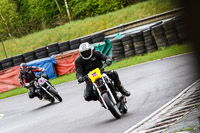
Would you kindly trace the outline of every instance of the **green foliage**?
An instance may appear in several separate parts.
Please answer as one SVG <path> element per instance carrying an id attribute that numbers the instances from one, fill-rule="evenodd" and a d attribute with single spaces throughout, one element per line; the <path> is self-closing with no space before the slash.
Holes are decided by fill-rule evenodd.
<path id="1" fill-rule="evenodd" d="M 1 36 L 5 39 L 9 36 L 9 33 L 11 33 L 11 35 L 16 33 L 13 33 L 13 29 L 17 27 L 15 27 L 15 22 L 16 22 L 19 16 L 19 15 L 16 11 L 16 5 L 12 3 L 9 2 L 9 0 L 0 0 L 0 32 Z"/>
<path id="2" fill-rule="evenodd" d="M 89 17 L 94 16 L 101 14 L 108 13 L 108 12 L 117 10 L 122 8 L 127 5 L 127 2 L 124 0 L 83 0 L 70 0 L 69 3 L 70 9 L 72 13 L 72 16 L 74 19 L 81 18 Z M 77 4 L 78 3 L 80 4 Z"/>
<path id="3" fill-rule="evenodd" d="M 55 27 L 59 25 L 63 25 L 65 23 L 69 20 L 67 16 L 64 0 L 0 0 L 0 11 L 5 19 L 6 20 L 4 23 L 2 19 L 0 19 L 0 35 L 1 33 L 4 39 L 8 39 L 9 35 L 8 31 L 10 31 L 13 37 L 21 37 L 27 34 L 39 31 L 45 29 Z M 84 18 L 106 13 L 120 9 L 130 4 L 132 4 L 136 2 L 145 1 L 143 0 L 67 0 L 72 20 L 82 19 Z M 60 12 L 55 1 L 57 1 L 61 10 Z M 7 26 L 6 28 L 5 26 L 5 22 Z"/>

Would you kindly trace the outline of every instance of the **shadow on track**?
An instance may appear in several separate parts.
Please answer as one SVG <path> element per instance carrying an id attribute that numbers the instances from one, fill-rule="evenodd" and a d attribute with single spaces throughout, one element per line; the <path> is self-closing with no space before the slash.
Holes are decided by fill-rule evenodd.
<path id="1" fill-rule="evenodd" d="M 50 103 L 43 106 L 37 108 L 33 110 L 32 111 L 32 112 L 40 110 L 45 109 L 54 105 L 58 104 L 60 102 L 56 102 L 54 103 Z"/>
<path id="2" fill-rule="evenodd" d="M 120 119 L 117 119 L 113 117 L 113 118 L 105 120 L 97 124 L 96 126 L 101 126 L 105 124 L 107 125 L 107 124 L 115 122 L 122 121 L 129 117 L 130 116 L 134 114 L 129 112 L 127 114 L 123 114 Z"/>

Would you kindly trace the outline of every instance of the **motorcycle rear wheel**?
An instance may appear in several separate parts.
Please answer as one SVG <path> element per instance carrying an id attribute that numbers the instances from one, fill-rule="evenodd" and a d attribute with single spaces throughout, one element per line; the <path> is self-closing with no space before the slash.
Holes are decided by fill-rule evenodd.
<path id="1" fill-rule="evenodd" d="M 109 95 L 107 94 L 109 93 L 104 93 L 102 96 L 108 108 L 114 117 L 117 119 L 121 118 L 121 114 L 117 106 L 116 104 L 115 106 L 111 99 Z"/>

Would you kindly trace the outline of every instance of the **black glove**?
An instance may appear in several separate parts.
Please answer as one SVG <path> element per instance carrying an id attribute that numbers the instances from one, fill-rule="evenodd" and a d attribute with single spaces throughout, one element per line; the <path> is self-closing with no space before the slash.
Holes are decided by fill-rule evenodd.
<path id="1" fill-rule="evenodd" d="M 108 58 L 107 60 L 106 58 L 106 63 L 109 67 L 112 63 L 112 59 Z"/>
<path id="2" fill-rule="evenodd" d="M 84 82 L 84 78 L 83 77 L 79 77 L 78 80 L 79 84 L 80 83 Z"/>

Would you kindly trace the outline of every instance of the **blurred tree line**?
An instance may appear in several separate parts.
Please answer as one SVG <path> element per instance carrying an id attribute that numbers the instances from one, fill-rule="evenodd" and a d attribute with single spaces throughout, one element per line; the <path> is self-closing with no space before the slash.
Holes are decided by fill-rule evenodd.
<path id="1" fill-rule="evenodd" d="M 124 7 L 144 0 L 0 0 L 0 36 L 5 40 L 14 37 L 21 37 L 24 35 L 42 30 L 48 28 L 52 28 L 56 26 L 61 25 L 69 21 L 68 15 L 66 10 L 66 6 L 65 2 L 67 1 L 67 3 L 71 17 L 71 20 L 83 19 L 87 17 L 90 17 L 106 13 L 120 9 Z"/>

